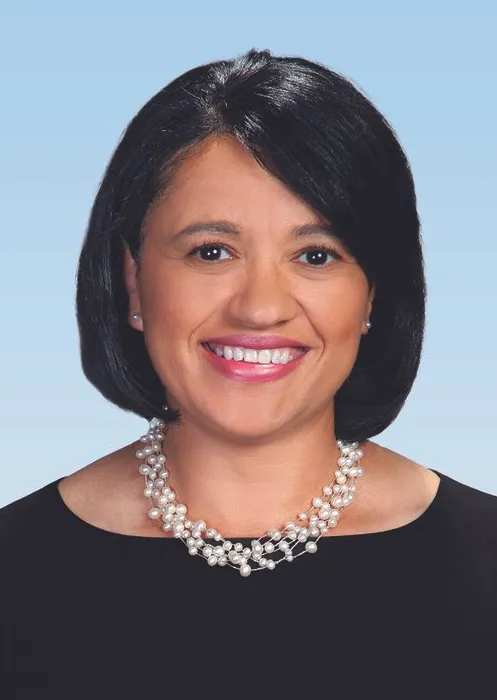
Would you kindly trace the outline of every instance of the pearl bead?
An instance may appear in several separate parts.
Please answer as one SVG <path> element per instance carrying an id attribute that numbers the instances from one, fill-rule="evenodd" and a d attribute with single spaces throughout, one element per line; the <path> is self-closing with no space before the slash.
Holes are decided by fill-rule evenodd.
<path id="1" fill-rule="evenodd" d="M 270 570 L 272 570 L 274 569 L 276 565 L 274 561 L 272 560 L 268 560 L 266 564 L 266 568 Z"/>
<path id="2" fill-rule="evenodd" d="M 155 507 L 154 507 L 149 510 L 148 514 L 151 519 L 158 519 L 160 516 L 160 512 L 159 508 Z"/>
<path id="3" fill-rule="evenodd" d="M 187 507 L 183 504 L 178 504 L 176 507 L 176 512 L 179 514 L 186 514 L 187 510 Z"/>
<path id="4" fill-rule="evenodd" d="M 211 546 L 208 545 L 204 547 L 203 552 L 204 556 L 206 557 L 210 557 L 212 554 L 213 550 Z"/>
<path id="5" fill-rule="evenodd" d="M 149 474 L 150 472 L 151 471 L 149 466 L 145 464 L 141 464 L 143 465 L 140 465 L 139 470 L 140 474 L 144 475 L 145 476 Z"/>
<path id="6" fill-rule="evenodd" d="M 231 550 L 233 546 L 231 542 L 229 541 L 225 541 L 222 546 L 225 551 L 229 551 Z"/>
<path id="7" fill-rule="evenodd" d="M 240 573 L 243 577 L 247 577 L 251 574 L 252 570 L 250 566 L 251 565 L 245 564 L 240 567 Z"/>
<path id="8" fill-rule="evenodd" d="M 188 549 L 190 555 L 196 555 L 198 551 L 196 547 L 190 547 L 189 550 Z"/>
<path id="9" fill-rule="evenodd" d="M 289 546 L 288 542 L 287 542 L 284 540 L 280 542 L 278 546 L 281 551 L 283 551 L 283 552 L 288 550 Z"/>
<path id="10" fill-rule="evenodd" d="M 321 498 L 319 497 L 317 497 L 313 499 L 313 506 L 317 508 L 322 506 L 323 502 Z"/>
<path id="11" fill-rule="evenodd" d="M 234 546 L 235 551 L 238 552 L 242 552 L 243 550 L 243 545 L 240 543 L 236 543 Z"/>
<path id="12" fill-rule="evenodd" d="M 323 494 L 327 496 L 331 495 L 332 491 L 331 487 L 329 485 L 325 485 L 322 490 Z"/>
<path id="13" fill-rule="evenodd" d="M 240 560 L 240 556 L 235 550 L 231 550 L 228 555 L 231 562 L 236 565 L 237 564 L 239 564 Z"/>
<path id="14" fill-rule="evenodd" d="M 208 564 L 211 566 L 215 566 L 218 562 L 218 560 L 216 556 L 210 556 L 208 559 Z"/>
<path id="15" fill-rule="evenodd" d="M 273 543 L 271 542 L 267 542 L 264 546 L 264 548 L 267 553 L 273 553 L 275 548 Z"/>
<path id="16" fill-rule="evenodd" d="M 314 542 L 310 541 L 306 543 L 305 548 L 308 553 L 315 553 L 317 550 L 317 544 Z"/>

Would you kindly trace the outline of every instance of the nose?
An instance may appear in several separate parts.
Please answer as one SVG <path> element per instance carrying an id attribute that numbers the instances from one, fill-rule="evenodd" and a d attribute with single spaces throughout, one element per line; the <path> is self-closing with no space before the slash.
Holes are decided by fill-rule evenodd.
<path id="1" fill-rule="evenodd" d="M 293 318 L 297 312 L 298 305 L 291 292 L 289 281 L 283 277 L 282 273 L 274 263 L 259 260 L 246 266 L 240 277 L 240 282 L 232 296 L 229 305 L 230 321 L 240 327 L 256 329 L 267 329 L 281 325 Z"/>

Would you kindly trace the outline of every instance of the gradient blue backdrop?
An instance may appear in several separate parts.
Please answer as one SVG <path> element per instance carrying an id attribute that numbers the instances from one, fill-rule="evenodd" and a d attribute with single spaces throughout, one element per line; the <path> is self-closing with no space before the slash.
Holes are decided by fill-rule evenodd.
<path id="1" fill-rule="evenodd" d="M 377 440 L 388 447 L 472 485 L 497 494 L 497 471 L 493 454 L 497 420 L 495 352 L 496 332 L 496 97 L 496 3 L 473 1 L 319 2 L 313 1 L 194 2 L 85 0 L 58 2 L 17 0 L 2 12 L 0 44 L 2 72 L 1 186 L 2 198 L 0 281 L 1 300 L 0 423 L 3 467 L 0 472 L 0 506 L 137 438 L 147 423 L 108 404 L 86 381 L 80 369 L 74 308 L 75 268 L 88 214 L 101 174 L 123 129 L 142 104 L 174 77 L 197 64 L 234 55 L 254 47 L 316 59 L 345 74 L 363 89 L 392 123 L 410 158 L 417 186 L 426 257 L 429 298 L 426 345 L 418 379 L 401 416 Z"/>

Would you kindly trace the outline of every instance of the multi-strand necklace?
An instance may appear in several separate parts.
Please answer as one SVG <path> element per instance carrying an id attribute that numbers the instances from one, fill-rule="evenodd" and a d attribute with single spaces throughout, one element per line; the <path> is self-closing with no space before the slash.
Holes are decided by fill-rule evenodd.
<path id="1" fill-rule="evenodd" d="M 166 466 L 167 458 L 163 451 L 163 446 L 165 423 L 156 417 L 150 421 L 148 432 L 139 439 L 145 445 L 135 452 L 140 462 L 139 471 L 145 478 L 144 496 L 153 504 L 148 513 L 149 517 L 160 522 L 164 531 L 183 541 L 191 555 L 201 555 L 210 566 L 228 566 L 239 570 L 242 576 L 247 577 L 254 571 L 275 569 L 276 565 L 284 561 L 288 562 L 305 553 L 316 553 L 318 540 L 338 524 L 342 510 L 354 500 L 356 489 L 356 480 L 364 475 L 364 471 L 360 464 L 363 453 L 357 442 L 348 443 L 341 440 L 336 441 L 340 454 L 332 482 L 323 486 L 321 495 L 314 498 L 307 510 L 299 513 L 295 521 L 288 522 L 282 527 L 272 527 L 263 536 L 252 540 L 250 546 L 239 542 L 232 542 L 202 520 L 189 520 L 186 506 L 178 501 L 175 493 L 168 484 L 169 472 Z"/>

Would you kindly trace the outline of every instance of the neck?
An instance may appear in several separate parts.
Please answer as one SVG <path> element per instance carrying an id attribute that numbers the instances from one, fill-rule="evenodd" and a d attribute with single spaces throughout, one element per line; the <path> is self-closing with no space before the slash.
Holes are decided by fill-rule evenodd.
<path id="1" fill-rule="evenodd" d="M 329 415 L 324 415 L 284 435 L 267 442 L 248 445 L 227 441 L 225 436 L 216 435 L 182 418 L 180 425 L 170 426 L 164 442 L 164 453 L 168 456 L 167 467 L 170 472 L 169 482 L 177 495 L 177 500 L 188 506 L 188 517 L 193 520 L 202 519 L 227 537 L 256 537 L 262 535 L 269 527 L 278 526 L 296 518 L 300 512 L 308 508 L 313 498 L 320 495 L 323 486 L 333 480 L 339 452 L 334 435 L 334 424 Z"/>

